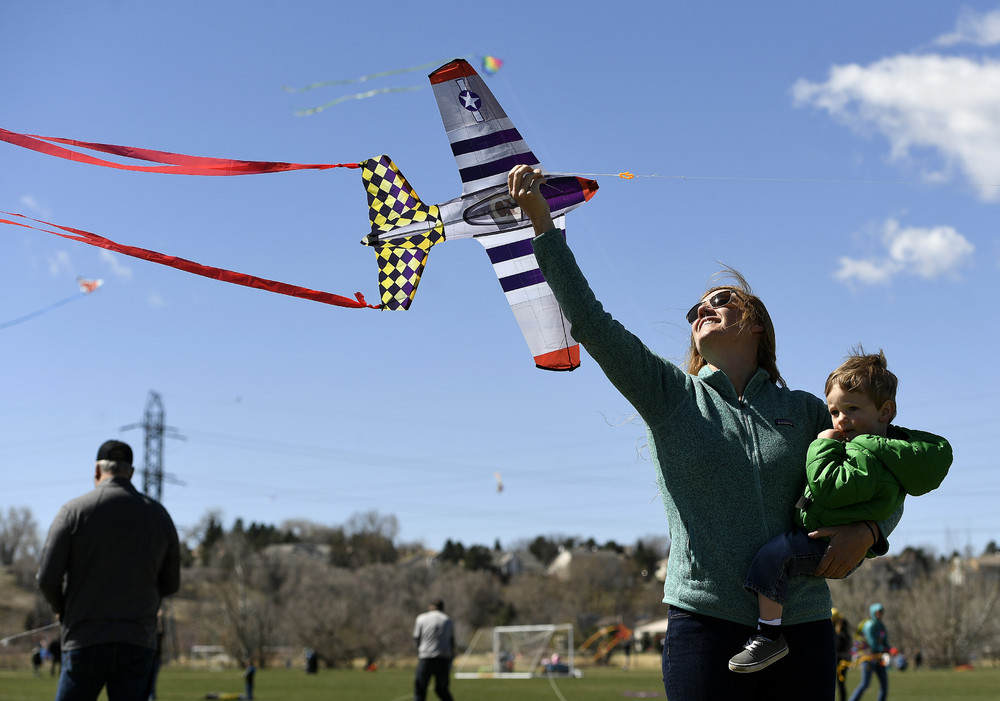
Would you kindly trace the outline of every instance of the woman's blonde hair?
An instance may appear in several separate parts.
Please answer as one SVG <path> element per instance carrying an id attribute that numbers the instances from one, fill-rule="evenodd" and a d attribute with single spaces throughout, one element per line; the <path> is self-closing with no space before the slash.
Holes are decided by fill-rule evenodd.
<path id="1" fill-rule="evenodd" d="M 710 281 L 731 280 L 730 284 L 718 284 L 709 287 L 703 295 L 702 299 L 722 290 L 729 290 L 734 292 L 737 301 L 732 305 L 742 312 L 738 323 L 740 331 L 754 324 L 760 324 L 763 328 L 758 347 L 758 366 L 768 372 L 772 383 L 782 387 L 787 386 L 778 369 L 776 362 L 776 338 L 773 323 L 764 304 L 753 292 L 743 275 L 733 268 L 725 265 L 723 270 L 713 275 Z M 687 355 L 686 372 L 695 375 L 708 363 L 697 350 L 692 333 Z"/>

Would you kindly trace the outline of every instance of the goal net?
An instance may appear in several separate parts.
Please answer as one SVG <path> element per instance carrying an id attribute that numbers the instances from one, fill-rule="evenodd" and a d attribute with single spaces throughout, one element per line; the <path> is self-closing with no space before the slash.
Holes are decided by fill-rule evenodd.
<path id="1" fill-rule="evenodd" d="M 477 630 L 456 668 L 455 679 L 493 678 L 523 679 L 548 676 L 583 676 L 574 666 L 573 626 L 569 624 L 545 624 L 541 625 L 505 626 Z"/>

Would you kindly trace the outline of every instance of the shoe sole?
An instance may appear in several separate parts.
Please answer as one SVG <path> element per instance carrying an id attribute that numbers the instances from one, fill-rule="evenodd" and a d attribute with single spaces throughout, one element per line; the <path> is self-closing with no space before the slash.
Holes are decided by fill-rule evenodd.
<path id="1" fill-rule="evenodd" d="M 734 665 L 731 661 L 729 664 L 729 669 L 734 672 L 739 673 L 750 673 L 759 671 L 782 659 L 788 655 L 789 650 L 787 648 L 775 654 L 768 658 L 752 665 Z"/>

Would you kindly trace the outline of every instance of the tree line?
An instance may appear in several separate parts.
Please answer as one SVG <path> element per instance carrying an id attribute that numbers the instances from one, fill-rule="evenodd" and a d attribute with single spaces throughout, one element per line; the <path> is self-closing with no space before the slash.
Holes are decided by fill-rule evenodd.
<path id="1" fill-rule="evenodd" d="M 662 584 L 655 576 L 658 563 L 668 555 L 669 539 L 648 537 L 627 545 L 559 535 L 542 536 L 507 545 L 466 544 L 449 538 L 438 552 L 398 541 L 399 525 L 395 517 L 366 511 L 352 516 L 345 524 L 332 526 L 297 519 L 277 525 L 235 519 L 227 530 L 218 513 L 209 513 L 182 537 L 183 563 L 181 591 L 168 601 L 167 657 L 183 656 L 194 645 L 221 645 L 237 660 L 256 655 L 266 665 L 268 650 L 311 648 L 328 667 L 413 660 L 412 621 L 435 598 L 443 598 L 455 623 L 458 646 L 465 646 L 478 628 L 516 624 L 573 623 L 581 641 L 609 621 L 630 625 L 665 617 Z M 829 582 L 835 605 L 855 625 L 865 617 L 871 602 L 884 603 L 891 642 L 911 656 L 918 648 L 927 664 L 953 665 L 973 661 L 1000 649 L 1000 616 L 995 615 L 1000 591 L 1000 557 L 993 542 L 979 558 L 953 556 L 937 558 L 920 549 L 909 548 L 900 555 L 869 561 L 848 579 Z M 21 587 L 33 591 L 39 544 L 38 527 L 27 508 L 12 508 L 0 513 L 0 561 Z M 51 612 L 39 594 L 33 611 L 25 613 L 26 630 L 52 621 Z M 549 567 L 566 551 L 575 554 L 565 567 L 554 573 Z"/>

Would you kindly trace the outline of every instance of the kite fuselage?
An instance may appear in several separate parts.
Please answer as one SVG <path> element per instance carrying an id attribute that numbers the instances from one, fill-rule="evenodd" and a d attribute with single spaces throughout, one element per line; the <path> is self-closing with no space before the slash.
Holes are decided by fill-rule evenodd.
<path id="1" fill-rule="evenodd" d="M 443 225 L 445 240 L 482 237 L 531 227 L 531 223 L 516 205 L 507 188 L 498 186 L 453 199 L 438 206 L 440 221 Z M 551 178 L 540 189 L 549 204 L 554 218 L 569 212 L 590 199 L 599 187 L 595 181 L 573 176 Z M 372 232 L 360 242 L 368 246 L 389 242 L 430 231 L 437 225 L 438 221 L 427 220 L 408 224 L 383 232 Z"/>

